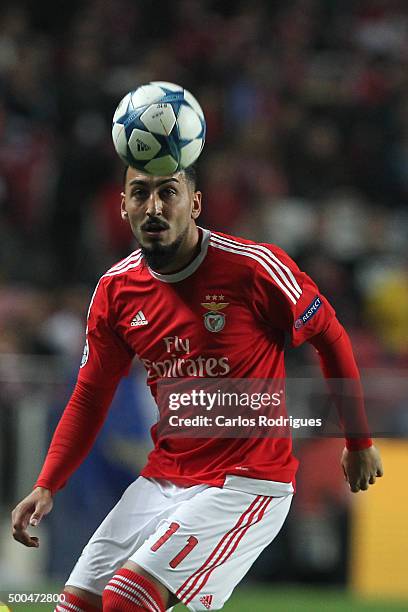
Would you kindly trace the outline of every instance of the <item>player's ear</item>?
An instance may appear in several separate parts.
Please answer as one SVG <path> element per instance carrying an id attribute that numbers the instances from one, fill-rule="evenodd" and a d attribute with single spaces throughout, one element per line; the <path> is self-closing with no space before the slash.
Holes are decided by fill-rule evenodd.
<path id="1" fill-rule="evenodd" d="M 121 216 L 123 220 L 127 220 L 128 218 L 128 213 L 126 210 L 125 205 L 126 207 L 125 198 L 125 193 L 123 192 L 121 192 Z"/>
<path id="2" fill-rule="evenodd" d="M 193 197 L 193 202 L 192 206 L 191 217 L 196 220 L 199 216 L 201 212 L 202 193 L 199 191 L 195 191 Z"/>

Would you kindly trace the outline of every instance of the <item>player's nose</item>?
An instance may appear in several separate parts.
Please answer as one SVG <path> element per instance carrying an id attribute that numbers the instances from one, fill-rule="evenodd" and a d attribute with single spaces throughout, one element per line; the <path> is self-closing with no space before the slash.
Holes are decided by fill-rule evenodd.
<path id="1" fill-rule="evenodd" d="M 162 202 L 158 194 L 151 194 L 149 200 L 148 198 L 146 214 L 150 217 L 153 216 L 160 216 L 162 213 Z"/>

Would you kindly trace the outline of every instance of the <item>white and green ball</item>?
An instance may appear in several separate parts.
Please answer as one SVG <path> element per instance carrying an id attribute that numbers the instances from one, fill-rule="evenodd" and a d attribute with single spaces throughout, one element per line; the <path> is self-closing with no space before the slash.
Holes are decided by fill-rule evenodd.
<path id="1" fill-rule="evenodd" d="M 191 93 L 180 86 L 172 83 L 158 81 L 143 85 L 125 95 L 119 104 L 113 116 L 112 137 L 116 151 L 124 163 L 152 175 L 165 176 L 187 168 L 197 160 L 204 146 L 206 127 L 204 115 L 200 105 Z"/>

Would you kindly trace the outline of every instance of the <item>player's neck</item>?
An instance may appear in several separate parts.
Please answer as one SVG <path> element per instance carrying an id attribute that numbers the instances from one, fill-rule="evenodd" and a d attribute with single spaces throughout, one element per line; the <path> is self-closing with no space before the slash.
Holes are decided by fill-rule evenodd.
<path id="1" fill-rule="evenodd" d="M 177 254 L 168 265 L 155 270 L 160 274 L 174 274 L 186 268 L 198 255 L 201 249 L 202 231 L 194 224 L 186 236 L 186 238 L 180 246 L 179 252 Z"/>

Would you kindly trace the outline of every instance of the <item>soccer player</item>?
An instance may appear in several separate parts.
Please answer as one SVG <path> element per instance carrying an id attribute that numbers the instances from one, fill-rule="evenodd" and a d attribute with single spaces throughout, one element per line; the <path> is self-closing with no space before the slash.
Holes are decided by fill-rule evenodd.
<path id="1" fill-rule="evenodd" d="M 202 194 L 196 188 L 194 172 L 190 169 L 167 176 L 150 176 L 128 167 L 120 213 L 129 224 L 141 248 L 109 269 L 99 281 L 89 307 L 85 349 L 75 389 L 57 428 L 35 488 L 12 512 L 14 538 L 28 547 L 39 547 L 38 538 L 29 536 L 28 527 L 37 525 L 52 509 L 53 498 L 87 454 L 104 420 L 119 380 L 127 373 L 136 354 L 147 369 L 147 380 L 154 396 L 161 378 L 275 379 L 284 377 L 284 342 L 287 335 L 295 348 L 307 340 L 317 349 L 326 378 L 360 379 L 348 336 L 315 284 L 280 248 L 198 228 Z M 297 461 L 292 454 L 291 438 L 191 438 L 162 436 L 156 424 L 152 429 L 154 445 L 142 474 L 128 489 L 91 538 L 66 583 L 63 602 L 57 605 L 57 612 L 106 611 L 161 611 L 181 601 L 191 610 L 219 610 L 264 548 L 276 537 L 287 515 L 292 500 Z M 366 431 L 360 438 L 347 437 L 341 464 L 352 491 L 366 490 L 382 473 L 381 459 Z M 350 397 L 353 411 L 361 411 L 361 397 Z"/>

